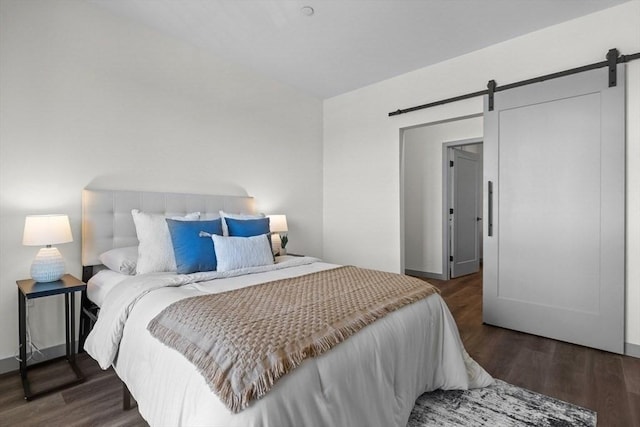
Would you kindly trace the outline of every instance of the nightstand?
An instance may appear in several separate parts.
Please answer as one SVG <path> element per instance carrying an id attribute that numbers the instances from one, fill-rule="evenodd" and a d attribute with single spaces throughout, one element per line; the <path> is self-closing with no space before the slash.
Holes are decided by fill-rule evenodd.
<path id="1" fill-rule="evenodd" d="M 31 279 L 17 281 L 18 288 L 19 336 L 19 342 L 20 372 L 26 400 L 31 400 L 42 395 L 56 391 L 69 386 L 83 382 L 85 378 L 76 363 L 75 357 L 76 351 L 74 343 L 75 335 L 75 303 L 74 292 L 86 290 L 86 284 L 69 274 L 65 274 L 60 280 L 54 282 L 38 283 Z M 26 312 L 27 300 L 45 297 L 64 293 L 65 299 L 66 354 L 67 355 L 27 366 L 27 325 Z M 75 375 L 75 379 L 40 390 L 32 392 L 30 383 L 27 376 L 27 371 L 42 365 L 51 363 L 65 358 Z"/>

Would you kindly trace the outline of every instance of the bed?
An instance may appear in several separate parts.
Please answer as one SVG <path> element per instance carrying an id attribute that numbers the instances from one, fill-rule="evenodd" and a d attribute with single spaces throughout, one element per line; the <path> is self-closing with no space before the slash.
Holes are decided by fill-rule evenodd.
<path id="1" fill-rule="evenodd" d="M 156 272 L 133 275 L 102 266 L 101 255 L 113 249 L 138 245 L 135 226 L 131 217 L 132 208 L 169 216 L 199 212 L 201 218 L 218 218 L 220 211 L 253 213 L 253 200 L 247 197 L 211 196 L 95 190 L 84 190 L 83 195 L 83 267 L 89 290 L 83 297 L 83 336 L 93 327 L 83 347 L 105 369 L 111 365 L 137 402 L 140 413 L 152 425 L 261 426 L 405 426 L 416 399 L 422 393 L 436 389 L 464 389 L 488 386 L 492 378 L 465 353 L 453 318 L 442 298 L 436 293 L 390 311 L 317 356 L 304 359 L 294 369 L 278 378 L 267 392 L 240 408 L 232 408 L 212 391 L 211 384 L 185 355 L 162 342 L 151 333 L 150 326 L 165 311 L 196 296 L 219 298 L 240 295 L 245 291 L 277 283 L 288 283 L 312 276 L 329 274 L 345 268 L 309 257 L 279 257 L 271 264 L 237 269 L 179 274 L 172 272 Z"/>

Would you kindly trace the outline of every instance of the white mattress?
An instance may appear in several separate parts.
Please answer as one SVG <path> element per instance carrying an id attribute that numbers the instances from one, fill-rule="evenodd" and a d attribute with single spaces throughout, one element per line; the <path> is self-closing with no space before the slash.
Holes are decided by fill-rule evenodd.
<path id="1" fill-rule="evenodd" d="M 87 284 L 87 295 L 90 300 L 101 308 L 107 295 L 114 287 L 124 280 L 132 276 L 106 269 L 100 271 L 92 277 L 89 280 Z"/>

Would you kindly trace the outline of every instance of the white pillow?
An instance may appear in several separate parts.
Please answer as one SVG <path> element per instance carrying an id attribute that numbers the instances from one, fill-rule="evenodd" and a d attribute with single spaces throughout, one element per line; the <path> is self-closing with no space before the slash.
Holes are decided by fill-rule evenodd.
<path id="1" fill-rule="evenodd" d="M 132 275 L 136 274 L 136 268 L 138 256 L 138 247 L 136 246 L 115 248 L 105 252 L 100 255 L 99 258 L 103 265 L 113 271 L 125 274 Z"/>
<path id="2" fill-rule="evenodd" d="M 266 235 L 261 235 L 250 237 L 233 237 L 212 235 L 217 261 L 217 271 L 226 271 L 258 266 L 268 265 L 274 263 L 273 257 L 268 239 Z"/>
<path id="3" fill-rule="evenodd" d="M 253 219 L 258 219 L 266 217 L 263 213 L 257 214 L 238 214 L 228 213 L 221 210 L 220 209 L 219 214 L 221 219 L 223 234 L 225 236 L 229 236 L 228 228 L 225 221 L 225 217 L 242 220 Z"/>
<path id="4" fill-rule="evenodd" d="M 137 209 L 133 209 L 132 214 L 139 242 L 138 251 L 138 257 L 136 269 L 137 274 L 156 272 L 176 271 L 177 269 L 170 233 L 167 225 L 165 216 L 158 214 L 151 214 L 142 212 Z M 188 214 L 183 217 L 172 217 L 172 219 L 181 220 L 198 220 L 200 216 L 198 212 Z"/>

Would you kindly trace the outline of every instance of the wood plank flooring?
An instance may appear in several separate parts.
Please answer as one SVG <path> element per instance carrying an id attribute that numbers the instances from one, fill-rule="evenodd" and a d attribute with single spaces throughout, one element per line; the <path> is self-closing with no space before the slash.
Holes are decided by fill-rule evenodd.
<path id="1" fill-rule="evenodd" d="M 19 373 L 8 373 L 0 376 L 0 426 L 70 426 L 148 426 L 136 409 L 126 411 L 122 411 L 122 389 L 121 382 L 112 370 L 102 371 L 96 362 L 85 353 L 77 357 L 78 365 L 87 378 L 86 382 L 67 389 L 35 399 L 29 402 L 25 401 Z M 61 382 L 71 375 L 71 370 L 66 361 L 61 361 L 45 367 L 39 367 L 29 373 L 29 378 L 34 390 L 37 386 L 46 387 L 57 380 Z"/>
<path id="2" fill-rule="evenodd" d="M 429 281 L 439 287 L 456 320 L 467 351 L 493 376 L 513 384 L 598 411 L 598 426 L 640 427 L 640 359 L 622 356 L 482 324 L 481 316 L 482 302 L 481 274 L 475 274 L 445 282 L 434 280 Z M 112 370 L 102 371 L 92 359 L 83 354 L 78 357 L 78 363 L 87 377 L 86 383 L 28 402 L 24 401 L 20 378 L 16 372 L 0 375 L 0 426 L 147 426 L 136 409 L 123 412 L 121 383 Z M 30 377 L 35 385 L 68 375 L 66 365 L 62 362 L 34 371 Z"/>
<path id="3" fill-rule="evenodd" d="M 469 354 L 493 376 L 515 385 L 597 411 L 598 415 L 598 426 L 640 427 L 640 359 L 610 353 L 518 332 L 482 324 L 482 290 L 481 273 L 446 281 L 428 280 L 439 287 L 458 325 L 462 339 Z"/>

